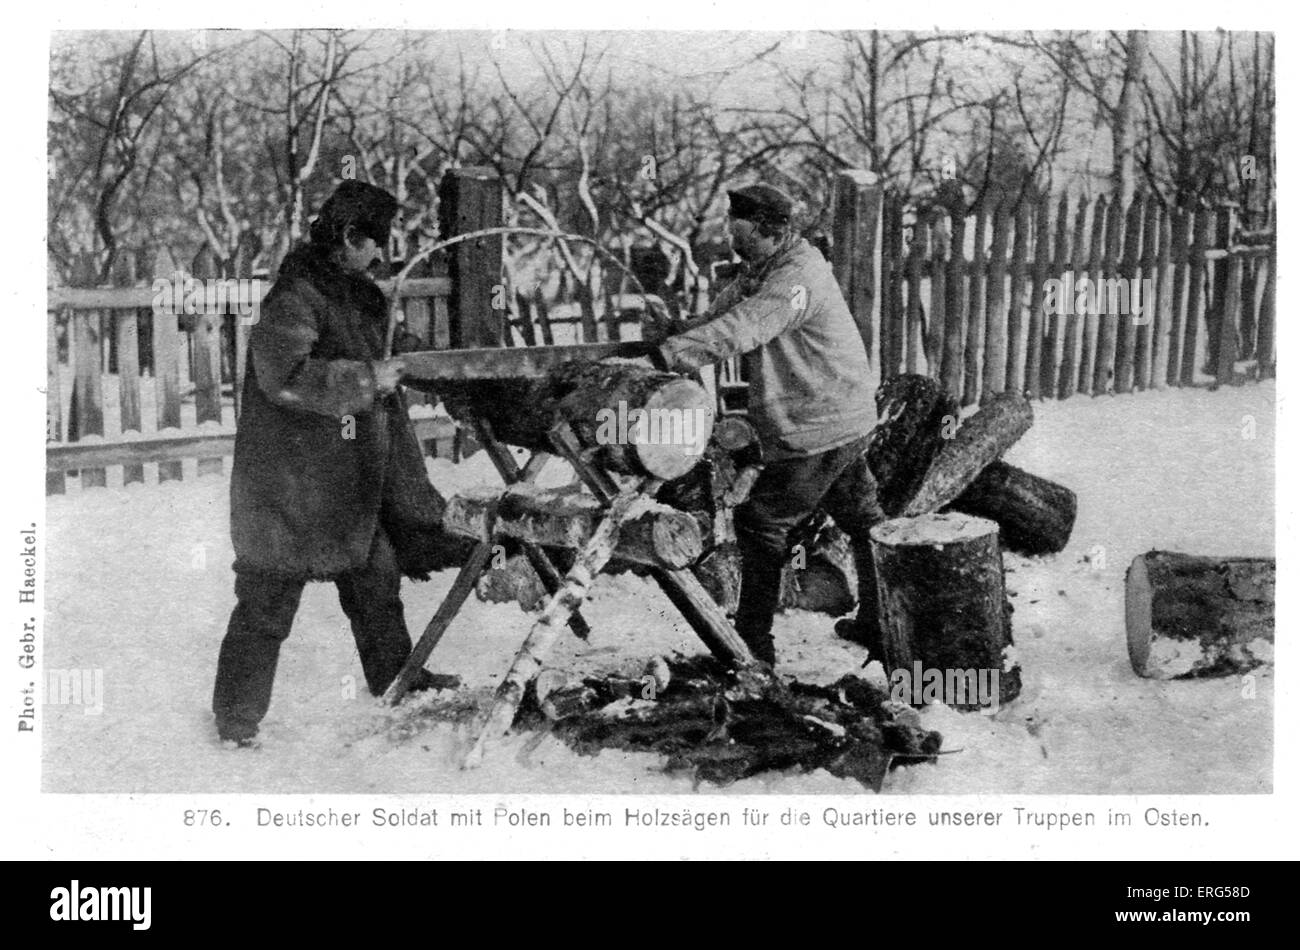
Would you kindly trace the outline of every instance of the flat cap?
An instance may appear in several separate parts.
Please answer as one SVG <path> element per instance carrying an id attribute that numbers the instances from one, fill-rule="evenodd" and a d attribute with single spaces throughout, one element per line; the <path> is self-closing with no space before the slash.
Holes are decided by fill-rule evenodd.
<path id="1" fill-rule="evenodd" d="M 760 183 L 728 191 L 731 216 L 759 222 L 786 224 L 790 222 L 794 208 L 794 200 L 786 193 L 775 186 Z"/>
<path id="2" fill-rule="evenodd" d="M 314 242 L 319 234 L 328 243 L 338 238 L 349 224 L 381 245 L 387 242 L 391 226 L 399 208 L 397 199 L 385 189 L 357 180 L 350 179 L 342 181 L 321 208 L 312 230 Z"/>

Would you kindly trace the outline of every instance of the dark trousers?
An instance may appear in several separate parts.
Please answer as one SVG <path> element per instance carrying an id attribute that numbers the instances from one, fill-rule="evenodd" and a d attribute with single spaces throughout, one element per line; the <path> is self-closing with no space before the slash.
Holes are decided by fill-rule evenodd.
<path id="1" fill-rule="evenodd" d="M 236 573 L 235 591 L 237 602 L 220 649 L 212 706 L 221 739 L 251 738 L 268 710 L 281 643 L 288 637 L 306 580 L 244 571 Z M 372 694 L 381 695 L 403 666 L 412 648 L 399 593 L 401 577 L 392 546 L 382 530 L 377 533 L 366 564 L 335 579 L 341 606 L 350 622 L 367 684 Z"/>
<path id="2" fill-rule="evenodd" d="M 764 467 L 747 500 L 735 510 L 735 527 L 742 560 L 740 603 L 735 620 L 736 630 L 759 659 L 774 664 L 775 654 L 771 631 L 779 600 L 780 578 L 789 547 L 791 532 L 821 507 L 851 539 L 859 581 L 858 622 L 867 637 L 877 626 L 877 600 L 873 561 L 867 532 L 887 517 L 879 505 L 876 482 L 868 466 L 865 453 L 867 437 L 850 444 L 811 456 L 773 461 Z"/>

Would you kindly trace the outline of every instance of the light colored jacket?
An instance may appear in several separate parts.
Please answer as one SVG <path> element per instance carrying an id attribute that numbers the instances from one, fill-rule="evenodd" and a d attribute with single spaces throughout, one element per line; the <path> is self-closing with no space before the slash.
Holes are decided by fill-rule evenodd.
<path id="1" fill-rule="evenodd" d="M 828 262 L 807 241 L 798 238 L 725 287 L 705 315 L 690 322 L 660 345 L 666 362 L 675 371 L 689 371 L 742 353 L 749 387 L 749 411 L 768 459 L 808 456 L 836 448 L 869 434 L 875 423 L 867 351 Z"/>

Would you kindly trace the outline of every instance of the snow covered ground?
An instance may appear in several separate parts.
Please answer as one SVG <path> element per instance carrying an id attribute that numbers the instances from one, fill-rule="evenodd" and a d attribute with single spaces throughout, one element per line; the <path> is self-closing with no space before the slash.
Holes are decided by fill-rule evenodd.
<path id="1" fill-rule="evenodd" d="M 103 709 L 97 716 L 76 705 L 45 705 L 43 788 L 69 792 L 688 792 L 690 780 L 661 774 L 657 756 L 611 752 L 583 758 L 550 737 L 514 736 L 495 747 L 480 770 L 460 773 L 453 764 L 469 733 L 463 716 L 494 689 L 531 621 L 518 607 L 470 601 L 437 650 L 430 668 L 462 675 L 464 688 L 384 709 L 366 693 L 351 636 L 331 584 L 310 584 L 281 660 L 262 751 L 230 750 L 218 745 L 208 705 L 217 650 L 233 601 L 226 478 L 196 478 L 190 461 L 184 482 L 122 486 L 120 470 L 110 470 L 108 487 L 48 499 L 45 668 L 103 670 Z M 1079 517 L 1071 545 L 1059 555 L 1038 559 L 1006 555 L 1015 639 L 1025 674 L 1023 695 L 991 717 L 928 707 L 921 718 L 959 753 L 890 774 L 884 793 L 1259 793 L 1271 791 L 1273 768 L 1273 672 L 1257 675 L 1253 694 L 1239 678 L 1162 684 L 1137 678 L 1127 663 L 1123 619 L 1123 575 L 1132 557 L 1152 548 L 1225 555 L 1274 554 L 1274 385 L 1265 383 L 1211 393 L 1203 389 L 1036 404 L 1036 425 L 1006 459 L 1079 492 Z M 589 646 L 568 637 L 553 665 L 591 672 L 616 668 L 637 674 L 652 654 L 702 649 L 662 595 L 645 580 L 624 576 L 600 579 L 585 612 L 595 632 Z M 794 612 L 777 617 L 781 672 L 826 683 L 860 667 L 865 651 L 835 639 L 827 616 Z M 855 793 L 859 785 L 820 773 L 763 776 L 735 784 L 726 792 Z M 447 572 L 404 587 L 408 621 L 416 637 L 454 578 Z M 497 480 L 481 453 L 458 466 L 434 459 L 429 471 L 442 492 Z"/>

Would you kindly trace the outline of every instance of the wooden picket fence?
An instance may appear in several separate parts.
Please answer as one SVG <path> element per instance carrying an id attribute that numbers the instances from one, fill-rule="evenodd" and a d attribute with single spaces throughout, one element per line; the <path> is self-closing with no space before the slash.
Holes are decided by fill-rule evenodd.
<path id="1" fill-rule="evenodd" d="M 878 355 L 882 380 L 904 372 L 929 374 L 969 406 L 1009 389 L 1036 398 L 1064 399 L 1076 394 L 1124 393 L 1175 386 L 1230 384 L 1275 376 L 1276 250 L 1273 231 L 1240 231 L 1232 207 L 1180 210 L 1139 195 L 1124 208 L 1100 196 L 1092 201 L 1044 197 L 1034 202 L 982 204 L 965 216 L 934 208 L 918 214 L 888 194 L 881 201 Z M 1078 313 L 1075 290 L 1083 279 L 1109 282 L 1097 308 Z M 1114 281 L 1137 281 L 1143 297 L 1141 315 L 1114 312 L 1126 296 Z"/>
<path id="2" fill-rule="evenodd" d="M 212 255 L 204 250 L 183 274 L 166 251 L 139 267 L 136 255 L 123 255 L 109 286 L 97 286 L 88 260 L 80 263 L 75 286 L 50 285 L 47 296 L 47 494 L 65 494 L 70 475 L 84 488 L 107 486 L 109 467 L 121 466 L 124 485 L 156 479 L 163 482 L 223 471 L 225 457 L 232 455 L 242 389 L 248 336 L 253 319 L 207 298 L 198 313 L 173 313 L 157 306 L 154 278 L 177 284 L 187 276 L 212 280 L 232 277 L 219 271 Z M 499 317 L 495 332 L 501 346 L 548 345 L 623 339 L 627 322 L 638 323 L 644 300 L 633 294 L 603 293 L 592 299 L 547 301 L 541 292 L 514 295 Z M 404 326 L 429 349 L 452 348 L 451 282 L 445 276 L 404 280 L 401 291 Z M 477 446 L 446 414 L 434 414 L 434 398 L 411 392 L 407 399 L 418 436 L 427 454 L 458 460 Z M 251 302 L 259 301 L 271 282 L 265 279 L 249 286 Z M 381 288 L 389 294 L 392 283 L 380 281 Z"/>

